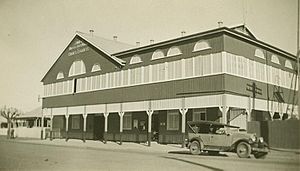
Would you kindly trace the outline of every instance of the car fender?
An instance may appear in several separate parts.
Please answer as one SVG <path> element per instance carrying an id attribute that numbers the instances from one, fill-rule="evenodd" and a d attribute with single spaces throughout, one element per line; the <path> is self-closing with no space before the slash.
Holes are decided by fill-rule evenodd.
<path id="1" fill-rule="evenodd" d="M 245 142 L 249 144 L 249 140 L 247 139 L 243 139 L 245 138 L 241 139 L 238 139 L 233 142 L 231 146 L 230 151 L 232 151 L 236 150 L 237 146 L 240 142 Z"/>
<path id="2" fill-rule="evenodd" d="M 190 143 L 196 140 L 197 141 L 199 142 L 201 150 L 202 148 L 203 150 L 204 146 L 202 139 L 199 137 L 195 137 L 191 139 L 190 142 Z"/>

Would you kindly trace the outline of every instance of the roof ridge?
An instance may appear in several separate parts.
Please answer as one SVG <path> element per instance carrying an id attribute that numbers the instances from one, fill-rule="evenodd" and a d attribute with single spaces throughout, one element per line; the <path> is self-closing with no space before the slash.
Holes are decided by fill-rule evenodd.
<path id="1" fill-rule="evenodd" d="M 88 33 L 83 32 L 79 31 L 76 31 L 75 34 L 79 34 L 77 33 L 92 37 L 95 37 L 103 39 L 109 41 L 122 44 L 130 46 L 134 46 L 134 45 L 120 41 L 116 41 L 108 38 L 97 35 L 93 35 L 95 34 L 91 35 Z"/>

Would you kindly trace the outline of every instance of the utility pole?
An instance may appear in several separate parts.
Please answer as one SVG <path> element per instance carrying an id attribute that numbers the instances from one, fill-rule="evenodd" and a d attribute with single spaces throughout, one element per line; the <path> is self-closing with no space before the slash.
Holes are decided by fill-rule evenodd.
<path id="1" fill-rule="evenodd" d="M 252 104 L 252 110 L 254 113 L 255 107 L 255 99 L 257 94 L 262 95 L 262 89 L 258 88 L 255 82 L 251 83 L 253 84 L 247 84 L 246 90 L 252 92 L 253 103 Z"/>
<path id="2" fill-rule="evenodd" d="M 300 68 L 299 69 L 300 65 L 299 63 L 300 53 L 299 37 L 300 36 L 299 33 L 299 26 L 300 28 L 299 23 L 300 25 L 299 21 L 300 23 L 299 19 L 300 20 L 299 14 L 300 16 L 300 0 L 298 0 L 298 8 L 297 23 L 297 78 L 299 78 L 295 80 L 298 81 L 298 99 L 297 97 L 298 103 L 298 116 L 300 120 L 300 84 L 299 80 L 300 78 L 299 74 Z M 291 114 L 292 116 L 294 115 L 292 114 Z"/>

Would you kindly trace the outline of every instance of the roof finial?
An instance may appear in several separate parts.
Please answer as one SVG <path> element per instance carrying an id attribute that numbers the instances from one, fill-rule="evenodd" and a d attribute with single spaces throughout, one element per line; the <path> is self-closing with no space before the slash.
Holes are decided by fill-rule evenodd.
<path id="1" fill-rule="evenodd" d="M 89 31 L 92 36 L 93 36 L 94 31 L 95 30 L 91 29 Z"/>
<path id="2" fill-rule="evenodd" d="M 183 37 L 184 36 L 186 32 L 184 31 L 185 30 L 181 31 L 181 36 Z"/>
<path id="3" fill-rule="evenodd" d="M 118 36 L 114 35 L 116 36 L 113 36 L 113 40 L 116 41 L 117 41 Z"/>
<path id="4" fill-rule="evenodd" d="M 219 28 L 223 26 L 223 21 L 218 21 L 218 26 Z"/>
<path id="5" fill-rule="evenodd" d="M 140 42 L 138 40 L 136 43 L 137 48 L 138 47 L 140 47 Z"/>

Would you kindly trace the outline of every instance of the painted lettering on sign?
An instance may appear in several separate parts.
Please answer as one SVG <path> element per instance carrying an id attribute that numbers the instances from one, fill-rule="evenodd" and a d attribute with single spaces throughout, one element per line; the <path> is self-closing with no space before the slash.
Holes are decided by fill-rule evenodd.
<path id="1" fill-rule="evenodd" d="M 69 52 L 68 51 L 68 56 L 71 56 L 85 52 L 89 50 L 89 46 L 88 48 L 87 45 L 81 41 L 79 40 L 77 40 L 73 45 L 68 48 Z"/>

